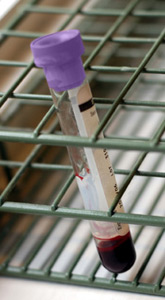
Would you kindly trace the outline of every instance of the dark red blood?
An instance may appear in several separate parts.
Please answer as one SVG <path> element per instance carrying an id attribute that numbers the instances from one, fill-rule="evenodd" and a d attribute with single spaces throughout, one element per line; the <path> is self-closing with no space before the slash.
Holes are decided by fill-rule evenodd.
<path id="1" fill-rule="evenodd" d="M 101 260 L 104 267 L 110 271 L 115 273 L 119 273 L 124 272 L 131 268 L 136 259 L 136 255 L 134 247 L 130 233 L 129 233 L 124 236 L 119 236 L 113 239 L 97 241 L 97 249 Z"/>

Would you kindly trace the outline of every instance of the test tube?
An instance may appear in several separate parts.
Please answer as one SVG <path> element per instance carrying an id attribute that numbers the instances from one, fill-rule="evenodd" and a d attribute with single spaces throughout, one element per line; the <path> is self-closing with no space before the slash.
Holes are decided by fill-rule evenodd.
<path id="1" fill-rule="evenodd" d="M 31 48 L 36 66 L 43 68 L 57 112 L 58 117 L 63 133 L 67 135 L 72 135 L 86 137 L 91 137 L 99 124 L 99 120 L 97 112 L 92 96 L 91 90 L 84 71 L 81 56 L 84 52 L 84 47 L 79 30 L 74 29 L 58 32 L 35 39 L 31 44 Z M 83 200 L 85 209 L 107 211 L 111 205 L 118 192 L 116 179 L 107 149 L 68 146 L 68 152 L 75 174 L 76 181 Z M 120 273 L 126 271 L 131 268 L 135 261 L 136 255 L 128 224 L 116 223 L 100 221 L 90 221 L 91 231 L 95 241 L 99 256 L 104 267 L 110 271 L 116 273 Z M 115 212 L 125 213 L 121 199 L 115 208 Z M 104 138 L 102 132 L 100 137 Z"/>

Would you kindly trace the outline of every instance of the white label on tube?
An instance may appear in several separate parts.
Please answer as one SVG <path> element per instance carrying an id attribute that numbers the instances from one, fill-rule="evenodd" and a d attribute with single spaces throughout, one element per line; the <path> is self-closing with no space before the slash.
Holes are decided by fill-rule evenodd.
<path id="1" fill-rule="evenodd" d="M 92 151 L 94 159 L 102 186 L 107 204 L 109 208 L 110 207 L 118 192 L 118 189 L 113 169 L 109 156 L 107 149 L 100 149 L 94 148 Z M 86 84 L 80 88 L 78 92 L 77 99 L 78 104 L 80 113 L 83 120 L 83 124 L 87 137 L 91 137 L 94 132 L 99 124 L 99 120 L 95 106 L 93 102 L 92 96 L 89 85 Z M 116 229 L 119 235 L 125 235 L 129 230 L 128 224 L 116 223 Z M 122 201 L 120 200 L 115 210 L 117 212 L 124 212 Z"/>

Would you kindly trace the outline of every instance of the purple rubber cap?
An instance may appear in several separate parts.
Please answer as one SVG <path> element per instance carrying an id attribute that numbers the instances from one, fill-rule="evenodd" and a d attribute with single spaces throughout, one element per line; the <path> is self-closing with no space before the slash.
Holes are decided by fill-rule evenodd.
<path id="1" fill-rule="evenodd" d="M 70 30 L 58 32 L 35 39 L 31 44 L 31 48 L 36 66 L 41 67 L 44 69 L 45 74 L 49 87 L 54 89 L 57 91 L 63 91 L 77 87 L 82 84 L 85 78 L 85 73 L 82 62 L 81 56 L 84 52 L 84 48 L 82 40 L 80 34 L 79 30 L 73 29 L 75 30 Z"/>

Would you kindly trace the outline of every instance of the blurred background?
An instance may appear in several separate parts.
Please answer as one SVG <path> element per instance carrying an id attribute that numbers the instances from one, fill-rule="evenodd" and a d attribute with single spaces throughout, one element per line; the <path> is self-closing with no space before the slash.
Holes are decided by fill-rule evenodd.
<path id="1" fill-rule="evenodd" d="M 1 34 L 0 61 L 0 181 L 1 204 L 0 211 L 0 288 L 3 299 L 7 300 L 15 298 L 48 299 L 83 298 L 87 296 L 94 298 L 130 299 L 132 291 L 134 299 L 154 299 L 165 294 L 164 248 L 165 242 L 163 226 L 165 212 L 164 201 L 165 140 L 164 133 L 165 91 L 164 86 L 165 63 L 164 38 L 165 2 L 160 0 L 142 1 L 119 0 L 115 1 L 107 0 L 100 1 L 94 0 L 85 1 L 75 0 L 33 0 L 7 1 L 0 0 L 0 30 Z M 86 218 L 81 197 L 77 188 L 67 152 L 67 142 L 61 146 L 60 139 L 61 131 L 43 71 L 35 67 L 30 49 L 30 44 L 32 40 L 42 35 L 75 27 L 80 30 L 86 51 L 82 57 L 100 120 L 104 120 L 108 113 L 104 128 L 105 141 L 115 170 L 117 180 L 135 244 L 137 259 L 134 265 L 129 271 L 119 275 L 108 272 L 101 264 L 90 232 L 89 223 Z M 77 212 L 81 212 L 81 218 L 76 217 Z M 52 211 L 52 205 L 58 209 Z"/>

